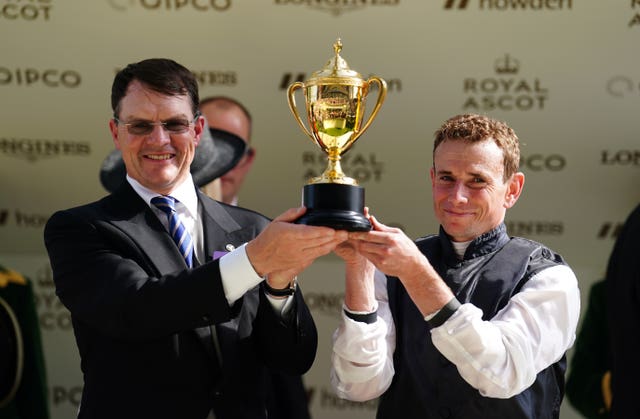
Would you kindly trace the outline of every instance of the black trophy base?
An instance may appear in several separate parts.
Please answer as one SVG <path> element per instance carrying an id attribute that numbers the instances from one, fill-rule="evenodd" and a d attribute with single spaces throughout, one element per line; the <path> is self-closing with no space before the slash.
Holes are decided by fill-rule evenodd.
<path id="1" fill-rule="evenodd" d="M 295 222 L 299 224 L 330 227 L 337 230 L 358 231 L 370 231 L 372 227 L 369 221 L 364 215 L 364 188 L 356 185 L 351 185 L 327 183 L 305 185 L 303 191 L 303 204 L 307 209 L 306 213 Z"/>

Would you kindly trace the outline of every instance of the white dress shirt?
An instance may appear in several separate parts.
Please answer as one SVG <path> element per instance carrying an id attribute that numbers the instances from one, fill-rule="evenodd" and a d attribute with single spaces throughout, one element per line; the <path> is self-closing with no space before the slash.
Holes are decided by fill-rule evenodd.
<path id="1" fill-rule="evenodd" d="M 431 338 L 436 348 L 451 362 L 455 364 L 462 378 L 485 397 L 508 398 L 520 393 L 531 385 L 539 372 L 558 361 L 573 344 L 580 313 L 580 298 L 576 276 L 567 265 L 558 265 L 543 270 L 532 277 L 501 311 L 488 321 L 482 320 L 482 311 L 471 303 L 464 304 L 441 326 L 431 329 Z M 377 322 L 369 324 L 352 320 L 343 313 L 341 323 L 333 336 L 331 384 L 340 397 L 357 401 L 371 400 L 383 394 L 391 383 L 394 373 L 393 358 L 396 342 L 395 328 L 389 307 L 385 274 L 375 271 L 375 294 L 377 302 Z"/>
<path id="2" fill-rule="evenodd" d="M 227 301 L 231 305 L 263 280 L 255 271 L 246 254 L 246 243 L 220 257 L 220 270 L 223 287 Z M 205 261 L 204 248 L 204 232 L 202 222 L 198 222 L 201 218 L 197 194 L 190 173 L 188 179 L 172 191 L 170 195 L 177 200 L 176 207 L 176 212 L 190 234 L 194 243 L 195 255 L 199 261 Z M 127 174 L 126 178 L 134 190 L 147 204 L 153 211 L 168 231 L 168 220 L 166 214 L 150 202 L 152 198 L 159 196 L 159 194 L 143 186 Z M 290 308 L 293 298 L 282 299 L 274 298 L 267 294 L 268 299 L 276 311 L 283 314 Z"/>

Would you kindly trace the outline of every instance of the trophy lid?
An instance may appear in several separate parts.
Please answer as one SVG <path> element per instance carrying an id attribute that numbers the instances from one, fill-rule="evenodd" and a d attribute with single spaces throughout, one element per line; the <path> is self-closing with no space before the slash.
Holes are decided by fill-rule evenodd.
<path id="1" fill-rule="evenodd" d="M 339 37 L 333 45 L 333 47 L 335 54 L 325 65 L 322 69 L 312 73 L 311 78 L 304 84 L 315 84 L 336 83 L 338 79 L 345 79 L 344 82 L 350 84 L 360 84 L 364 82 L 361 75 L 357 71 L 350 69 L 348 64 L 340 55 L 342 48 L 342 43 Z M 330 82 L 326 80 L 330 78 Z"/>

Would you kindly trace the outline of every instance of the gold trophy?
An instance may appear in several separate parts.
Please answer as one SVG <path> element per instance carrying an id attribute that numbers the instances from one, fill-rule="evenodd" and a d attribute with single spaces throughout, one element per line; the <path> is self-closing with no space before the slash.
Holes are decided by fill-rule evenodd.
<path id="1" fill-rule="evenodd" d="M 310 179 L 303 189 L 303 205 L 307 208 L 307 212 L 295 222 L 302 224 L 324 226 L 351 231 L 368 231 L 372 228 L 369 221 L 364 215 L 364 188 L 358 185 L 356 180 L 345 175 L 341 168 L 340 159 L 366 130 L 376 116 L 386 96 L 387 86 L 384 80 L 374 75 L 365 81 L 356 71 L 351 70 L 346 62 L 340 55 L 342 44 L 339 38 L 333 46 L 335 54 L 327 63 L 323 69 L 313 73 L 310 79 L 290 85 L 288 89 L 288 101 L 289 107 L 300 127 L 328 156 L 328 166 L 320 176 Z M 365 108 L 365 102 L 371 83 L 377 83 L 379 88 L 377 101 L 367 121 L 363 123 Z M 308 121 L 310 129 L 304 124 L 297 110 L 295 99 L 295 91 L 303 88 Z"/>

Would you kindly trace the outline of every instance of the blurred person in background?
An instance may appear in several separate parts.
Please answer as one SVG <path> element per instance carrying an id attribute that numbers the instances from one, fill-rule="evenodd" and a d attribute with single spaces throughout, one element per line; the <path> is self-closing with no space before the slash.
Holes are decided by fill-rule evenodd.
<path id="1" fill-rule="evenodd" d="M 201 100 L 199 108 L 211 129 L 215 131 L 225 131 L 235 135 L 246 143 L 246 150 L 239 162 L 230 170 L 219 178 L 221 195 L 220 201 L 233 205 L 237 205 L 239 192 L 245 180 L 253 165 L 256 154 L 255 148 L 251 146 L 252 118 L 246 107 L 237 100 L 223 96 L 211 96 Z"/>
<path id="2" fill-rule="evenodd" d="M 608 262 L 606 275 L 607 287 L 608 327 L 611 340 L 611 352 L 612 360 L 611 383 L 612 400 L 610 418 L 640 418 L 640 405 L 638 401 L 638 380 L 640 376 L 640 361 L 638 355 L 640 347 L 640 204 L 628 215 L 617 238 Z"/>
<path id="3" fill-rule="evenodd" d="M 607 320 L 608 316 L 606 294 L 607 284 L 605 278 L 593 283 L 589 291 L 587 307 L 583 319 L 576 341 L 567 378 L 566 392 L 568 400 L 575 409 L 588 419 L 601 419 L 608 418 L 612 400 L 611 385 L 611 360 L 610 339 Z"/>
<path id="4" fill-rule="evenodd" d="M 237 205 L 240 190 L 254 162 L 256 154 L 255 148 L 251 146 L 252 124 L 252 117 L 246 106 L 237 100 L 226 96 L 210 96 L 200 100 L 199 108 L 205 118 L 213 136 L 215 137 L 221 134 L 230 134 L 242 140 L 246 145 L 246 149 L 237 164 L 210 184 L 218 184 L 220 195 L 219 200 L 230 205 Z M 301 376 L 286 374 L 276 371 L 270 371 L 270 379 L 271 385 L 268 400 L 268 410 L 269 418 L 280 419 L 306 419 L 310 418 L 307 393 Z"/>

